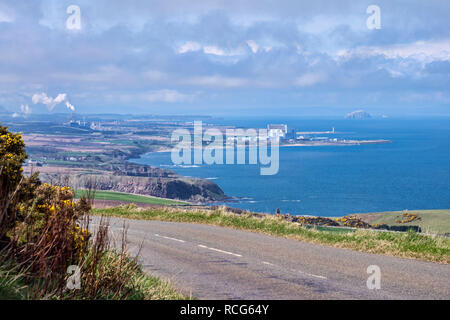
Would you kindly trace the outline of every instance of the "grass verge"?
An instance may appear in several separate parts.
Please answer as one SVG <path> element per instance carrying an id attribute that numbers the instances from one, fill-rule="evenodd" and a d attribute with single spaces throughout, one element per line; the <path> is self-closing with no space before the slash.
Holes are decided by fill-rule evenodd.
<path id="1" fill-rule="evenodd" d="M 181 206 L 185 205 L 189 205 L 189 203 L 180 201 L 140 195 L 126 193 L 107 191 L 95 191 L 94 199 L 99 200 L 111 200 L 116 201 L 131 202 L 147 204 L 162 205 L 167 206 L 174 205 Z M 75 190 L 75 198 L 79 198 L 83 196 L 85 191 L 83 190 Z"/>
<path id="2" fill-rule="evenodd" d="M 299 224 L 285 221 L 280 217 L 274 215 L 234 214 L 221 209 L 213 210 L 171 208 L 170 207 L 141 209 L 131 205 L 112 208 L 92 210 L 92 214 L 133 219 L 140 219 L 176 222 L 199 223 L 262 233 L 308 242 L 378 254 L 382 254 L 405 258 L 410 258 L 446 264 L 450 264 L 450 239 L 446 237 L 424 235 L 414 232 L 399 233 L 393 232 L 384 232 L 369 230 L 354 230 L 345 232 L 341 230 L 337 232 L 333 230 L 306 227 Z"/>

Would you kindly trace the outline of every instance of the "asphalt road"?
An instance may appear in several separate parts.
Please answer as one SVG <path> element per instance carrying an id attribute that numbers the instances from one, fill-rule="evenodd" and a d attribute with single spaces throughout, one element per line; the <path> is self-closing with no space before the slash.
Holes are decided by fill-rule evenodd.
<path id="1" fill-rule="evenodd" d="M 140 248 L 139 260 L 149 273 L 171 280 L 178 289 L 199 299 L 446 299 L 450 299 L 450 266 L 420 261 L 371 254 L 307 243 L 255 233 L 205 225 L 137 220 L 126 220 L 111 218 L 110 229 L 114 238 L 119 240 L 125 222 L 128 229 L 128 246 L 131 253 L 136 252 Z M 370 275 L 366 271 L 371 264 L 379 267 L 381 276 L 379 289 L 368 289 L 367 282 Z M 95 228 L 98 222 L 98 218 L 94 217 L 91 225 Z"/>

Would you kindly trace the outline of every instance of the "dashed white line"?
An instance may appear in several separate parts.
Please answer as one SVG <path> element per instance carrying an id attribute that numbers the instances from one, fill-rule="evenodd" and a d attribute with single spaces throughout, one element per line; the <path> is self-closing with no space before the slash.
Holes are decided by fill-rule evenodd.
<path id="1" fill-rule="evenodd" d="M 231 255 L 238 257 L 242 257 L 242 255 L 222 250 L 210 247 L 208 247 L 204 245 L 198 245 L 198 247 L 199 247 L 226 254 Z M 327 279 L 327 277 L 308 273 L 301 271 L 302 270 L 291 269 L 291 271 L 296 272 L 302 274 L 320 279 Z M 179 239 L 171 237 L 164 236 L 157 234 L 153 234 L 157 237 L 179 242 L 181 243 L 185 243 L 186 241 Z M 280 267 L 272 263 L 266 261 L 262 261 L 263 264 L 268 265 L 275 267 Z M 93 225 L 97 225 L 94 223 L 90 224 Z"/>
<path id="2" fill-rule="evenodd" d="M 307 273 L 307 275 L 317 278 L 322 279 L 327 279 L 327 277 L 318 275 L 310 274 Z"/>
<path id="3" fill-rule="evenodd" d="M 198 247 L 199 247 L 207 249 L 218 252 L 226 254 L 231 255 L 238 257 L 242 257 L 242 255 L 226 251 L 210 247 L 209 247 L 202 245 L 198 245 Z"/>
<path id="4" fill-rule="evenodd" d="M 302 274 L 313 277 L 321 279 L 327 279 L 327 277 L 318 275 L 312 274 L 298 270 L 292 269 L 292 271 L 297 272 L 301 274 Z"/>
<path id="5" fill-rule="evenodd" d="M 160 234 L 155 234 L 156 237 L 158 237 L 170 240 L 176 241 L 178 242 L 185 243 L 185 241 L 183 240 L 178 239 L 170 237 L 164 236 L 158 235 Z"/>

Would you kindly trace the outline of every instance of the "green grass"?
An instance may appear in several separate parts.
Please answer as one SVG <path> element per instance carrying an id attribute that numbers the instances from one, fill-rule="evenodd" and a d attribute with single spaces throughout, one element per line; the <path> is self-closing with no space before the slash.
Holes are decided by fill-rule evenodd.
<path id="1" fill-rule="evenodd" d="M 189 203 L 180 201 L 140 195 L 124 193 L 108 191 L 96 191 L 94 198 L 98 200 L 111 200 L 127 202 L 134 203 L 138 203 L 160 205 L 169 205 L 167 206 L 175 205 L 179 206 L 185 205 L 189 205 Z M 80 198 L 85 192 L 84 190 L 75 190 L 75 198 Z"/>
<path id="2" fill-rule="evenodd" d="M 364 214 L 359 215 L 362 217 L 367 216 L 367 222 L 369 219 L 371 224 L 375 224 L 377 223 L 382 224 L 386 224 L 390 226 L 404 226 L 415 225 L 421 227 L 422 232 L 426 233 L 439 234 L 450 234 L 450 209 L 445 210 L 414 210 L 402 211 L 384 212 Z M 404 213 L 408 213 L 417 214 L 422 219 L 413 221 L 412 222 L 403 224 L 395 222 L 396 217 L 400 216 Z"/>
<path id="3" fill-rule="evenodd" d="M 3 263 L 5 264 L 0 264 L 0 300 L 15 300 L 22 299 L 27 296 L 27 287 L 23 281 L 23 274 L 17 271 L 16 267 L 14 265 Z"/>
<path id="4" fill-rule="evenodd" d="M 173 208 L 151 208 L 147 209 L 127 207 L 121 207 L 93 210 L 93 214 L 134 219 L 140 219 L 176 222 L 198 223 L 225 227 L 262 233 L 294 239 L 302 241 L 367 252 L 436 262 L 450 264 L 450 239 L 446 237 L 434 237 L 413 232 L 402 233 L 390 232 L 383 232 L 371 230 L 349 230 L 345 232 L 341 229 L 327 228 L 323 227 L 319 228 L 306 227 L 296 223 L 287 222 L 274 215 L 257 215 L 247 214 L 237 215 L 221 210 L 201 210 Z"/>
<path id="5" fill-rule="evenodd" d="M 75 161 L 71 161 L 57 160 L 56 160 L 49 159 L 44 161 L 46 164 L 55 165 L 72 165 L 76 162 Z"/>

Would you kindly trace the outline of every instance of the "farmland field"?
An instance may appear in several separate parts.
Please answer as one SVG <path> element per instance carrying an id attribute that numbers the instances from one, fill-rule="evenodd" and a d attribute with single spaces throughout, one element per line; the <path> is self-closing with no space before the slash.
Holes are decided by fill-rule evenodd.
<path id="1" fill-rule="evenodd" d="M 95 191 L 95 200 L 109 200 L 126 202 L 130 202 L 159 205 L 189 205 L 185 202 L 148 196 L 147 196 L 116 192 L 108 191 Z M 85 191 L 83 190 L 75 190 L 75 197 L 80 198 Z"/>

